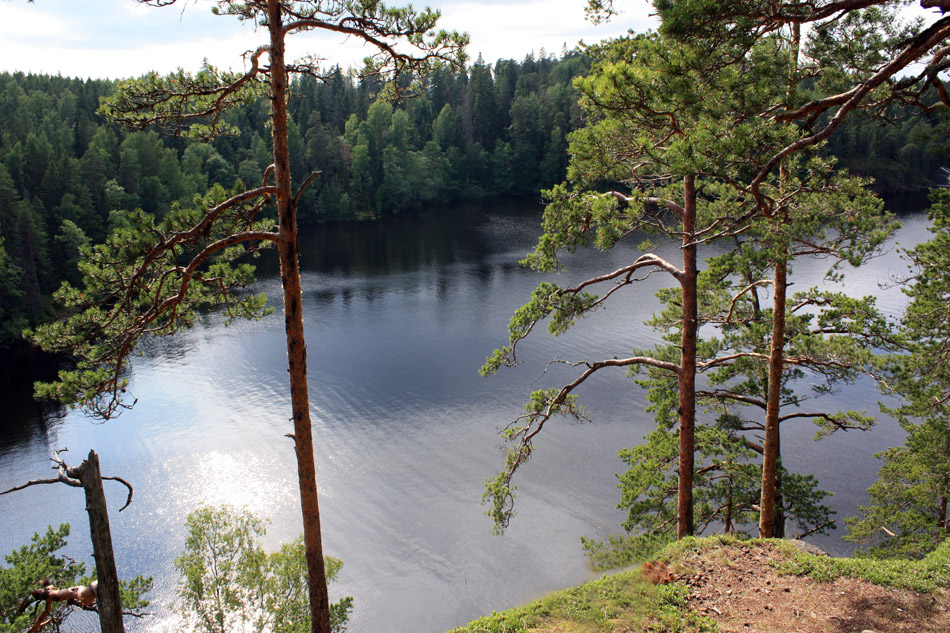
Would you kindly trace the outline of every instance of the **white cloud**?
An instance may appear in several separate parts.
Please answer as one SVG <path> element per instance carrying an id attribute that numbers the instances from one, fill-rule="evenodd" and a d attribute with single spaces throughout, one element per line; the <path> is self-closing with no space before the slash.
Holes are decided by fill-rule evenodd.
<path id="1" fill-rule="evenodd" d="M 7 44 L 4 48 L 9 48 L 12 43 L 34 39 L 48 40 L 52 38 L 61 39 L 72 37 L 72 21 L 54 14 L 41 13 L 26 5 L 18 5 L 11 2 L 0 6 L 0 39 Z"/>
<path id="2" fill-rule="evenodd" d="M 177 43 L 173 46 L 160 43 L 148 43 L 129 49 L 118 47 L 86 47 L 80 50 L 46 45 L 30 45 L 17 47 L 17 53 L 8 65 L 14 68 L 39 73 L 61 74 L 65 76 L 122 78 L 139 76 L 153 69 L 164 74 L 181 67 L 193 71 L 197 70 L 206 56 L 212 64 L 241 68 L 241 54 L 247 48 L 242 37 L 234 37 L 226 41 L 205 39 Z"/>
<path id="3" fill-rule="evenodd" d="M 631 28 L 643 30 L 652 26 L 645 7 L 641 10 L 631 4 L 630 10 L 619 18 L 597 27 L 585 19 L 583 0 L 522 0 L 498 5 L 478 1 L 443 3 L 441 24 L 446 28 L 468 31 L 471 37 L 470 55 L 474 57 L 481 53 L 488 62 L 501 58 L 523 59 L 530 51 L 539 52 L 543 47 L 548 53 L 559 54 L 563 45 L 571 49 L 582 39 L 590 43 L 622 34 Z"/>
<path id="4" fill-rule="evenodd" d="M 241 54 L 262 44 L 265 35 L 229 16 L 213 16 L 208 1 L 187 0 L 165 8 L 146 7 L 131 0 L 45 0 L 32 4 L 17 0 L 0 3 L 0 39 L 5 49 L 0 57 L 0 70 L 111 78 L 138 76 L 150 70 L 166 73 L 180 66 L 195 71 L 206 56 L 213 65 L 238 69 L 243 65 Z M 472 43 L 469 50 L 472 59 L 481 53 L 488 63 L 500 58 L 523 59 L 530 51 L 559 54 L 563 45 L 571 48 L 582 38 L 589 43 L 623 33 L 629 28 L 644 29 L 650 26 L 646 3 L 627 3 L 627 14 L 605 25 L 595 27 L 583 18 L 583 0 L 472 0 L 457 2 L 438 0 L 429 3 L 442 10 L 441 28 L 470 32 Z M 335 34 L 310 34 L 292 39 L 287 46 L 292 57 L 312 52 L 344 67 L 357 64 L 372 51 L 353 39 L 344 39 Z"/>

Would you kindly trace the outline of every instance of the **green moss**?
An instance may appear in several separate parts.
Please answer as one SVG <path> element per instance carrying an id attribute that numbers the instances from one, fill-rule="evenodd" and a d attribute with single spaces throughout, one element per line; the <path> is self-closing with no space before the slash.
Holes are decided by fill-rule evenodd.
<path id="1" fill-rule="evenodd" d="M 775 565 L 779 573 L 808 576 L 822 582 L 829 582 L 841 577 L 861 579 L 882 586 L 909 589 L 922 592 L 931 592 L 942 587 L 950 586 L 950 540 L 944 542 L 933 552 L 921 560 L 895 559 L 882 559 L 860 556 L 853 558 L 838 558 L 808 554 L 789 542 L 781 539 L 752 539 L 742 540 L 732 535 L 719 535 L 706 538 L 686 538 L 671 544 L 656 555 L 654 560 L 665 562 L 674 568 L 687 551 L 706 551 L 722 546 L 728 547 L 740 544 L 752 546 L 768 543 L 780 549 L 785 559 Z"/>
<path id="2" fill-rule="evenodd" d="M 658 552 L 651 560 L 665 563 L 675 568 L 679 564 L 684 555 L 689 552 L 703 552 L 721 547 L 727 547 L 754 544 L 764 542 L 760 539 L 744 539 L 732 534 L 722 534 L 706 537 L 687 537 L 671 543 Z"/>

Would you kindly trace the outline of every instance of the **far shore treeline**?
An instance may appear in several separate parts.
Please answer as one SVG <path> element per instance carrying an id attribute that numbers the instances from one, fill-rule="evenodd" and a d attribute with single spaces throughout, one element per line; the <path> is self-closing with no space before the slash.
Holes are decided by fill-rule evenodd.
<path id="1" fill-rule="evenodd" d="M 479 59 L 462 72 L 447 67 L 417 81 L 410 97 L 393 104 L 377 99 L 381 86 L 370 78 L 358 82 L 337 67 L 324 82 L 306 76 L 291 88 L 289 139 L 295 181 L 300 182 L 315 170 L 322 174 L 301 200 L 299 219 L 303 223 L 376 219 L 491 197 L 532 195 L 563 180 L 568 158 L 568 134 L 584 124 L 572 79 L 588 72 L 591 61 L 579 50 L 556 57 L 542 52 L 519 61 L 500 60 L 491 65 Z M 132 131 L 110 123 L 97 113 L 101 97 L 112 94 L 116 82 L 6 72 L 0 78 L 0 216 L 0 349 L 18 340 L 23 329 L 54 316 L 51 294 L 63 280 L 79 283 L 76 267 L 80 246 L 102 242 L 112 227 L 122 225 L 124 212 L 138 208 L 160 217 L 176 204 L 185 206 L 212 185 L 259 184 L 271 159 L 266 98 L 227 115 L 239 134 L 201 143 L 153 131 Z M 936 184 L 943 155 L 936 119 L 909 109 L 899 125 L 876 125 L 852 120 L 826 147 L 853 174 L 872 177 L 881 192 L 922 190 Z"/>

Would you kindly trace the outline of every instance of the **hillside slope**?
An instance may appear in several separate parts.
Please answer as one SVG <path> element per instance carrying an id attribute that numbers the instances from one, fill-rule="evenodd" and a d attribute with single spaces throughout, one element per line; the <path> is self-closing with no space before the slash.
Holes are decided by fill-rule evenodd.
<path id="1" fill-rule="evenodd" d="M 572 632 L 638 633 L 642 632 L 725 633 L 883 633 L 900 632 L 945 633 L 950 631 L 950 546 L 946 543 L 924 561 L 881 561 L 866 559 L 836 559 L 806 552 L 787 541 L 763 540 L 742 541 L 725 536 L 705 539 L 689 539 L 674 544 L 638 569 L 629 570 L 554 594 L 532 604 L 482 618 L 450 633 Z"/>

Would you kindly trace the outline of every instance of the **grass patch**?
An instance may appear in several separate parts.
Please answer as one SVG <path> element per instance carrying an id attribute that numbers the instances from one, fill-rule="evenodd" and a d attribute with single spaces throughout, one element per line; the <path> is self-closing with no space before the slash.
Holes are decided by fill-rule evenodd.
<path id="1" fill-rule="evenodd" d="M 786 561 L 778 565 L 779 572 L 809 576 L 821 581 L 831 581 L 839 577 L 858 578 L 882 586 L 909 589 L 920 592 L 932 592 L 942 587 L 950 586 L 950 539 L 940 544 L 938 548 L 920 560 L 894 559 L 881 559 L 866 557 L 844 558 L 834 558 L 807 554 L 788 544 L 783 544 L 787 551 Z"/>
<path id="2" fill-rule="evenodd" d="M 640 569 L 631 569 L 553 594 L 524 606 L 483 617 L 448 633 L 532 633 L 557 630 L 566 633 L 611 633 L 617 631 L 641 633 L 718 633 L 718 624 L 688 608 L 689 588 L 679 583 L 653 585 L 643 575 Z M 950 539 L 922 560 L 857 558 L 834 558 L 808 554 L 789 542 L 776 539 L 743 539 L 728 534 L 702 538 L 687 538 L 668 544 L 652 556 L 652 561 L 665 564 L 674 574 L 691 574 L 683 558 L 691 552 L 714 552 L 722 548 L 768 544 L 782 551 L 783 560 L 775 564 L 779 573 L 809 576 L 820 581 L 831 581 L 840 577 L 859 578 L 879 585 L 928 592 L 950 585 Z M 626 553 L 598 560 L 619 560 L 628 565 L 644 559 L 642 552 L 659 545 L 633 540 L 627 548 L 618 538 L 612 549 Z"/>
<path id="3" fill-rule="evenodd" d="M 584 552 L 589 558 L 589 564 L 594 571 L 604 571 L 618 569 L 631 566 L 649 560 L 671 542 L 672 537 L 668 535 L 619 535 L 608 537 L 607 542 L 603 542 L 581 537 L 581 541 Z"/>
<path id="4" fill-rule="evenodd" d="M 775 565 L 779 573 L 807 576 L 822 582 L 829 582 L 841 577 L 860 579 L 882 586 L 909 589 L 920 592 L 932 592 L 942 587 L 950 586 L 950 540 L 945 541 L 926 557 L 920 560 L 870 558 L 872 557 L 837 558 L 806 553 L 788 541 L 780 539 L 741 539 L 732 535 L 717 535 L 703 538 L 688 538 L 672 543 L 657 554 L 654 560 L 665 562 L 675 570 L 685 551 L 707 551 L 715 548 L 742 545 L 754 546 L 767 543 L 779 548 L 785 559 Z"/>
<path id="5" fill-rule="evenodd" d="M 563 631 L 567 633 L 606 633 L 617 630 L 678 633 L 715 633 L 718 629 L 713 622 L 688 610 L 686 606 L 687 589 L 679 585 L 654 586 L 643 578 L 639 570 L 631 570 L 609 576 L 605 576 L 580 586 L 560 591 L 524 606 L 482 617 L 461 628 L 454 629 L 449 633 L 512 633 L 533 631 L 538 629 Z"/>
<path id="6" fill-rule="evenodd" d="M 721 534 L 705 537 L 686 537 L 680 540 L 672 542 L 656 553 L 652 560 L 656 562 L 664 562 L 673 568 L 683 564 L 681 560 L 685 553 L 695 551 L 702 552 L 719 548 L 760 543 L 764 540 L 743 538 L 730 534 Z"/>
<path id="7" fill-rule="evenodd" d="M 671 544 L 656 555 L 655 560 L 663 561 L 675 567 L 686 551 L 704 551 L 724 546 L 771 544 L 780 549 L 785 559 L 775 565 L 779 573 L 807 576 L 822 582 L 829 582 L 841 577 L 860 579 L 882 586 L 908 589 L 920 592 L 932 592 L 940 588 L 950 586 L 950 540 L 945 541 L 923 559 L 911 560 L 898 558 L 884 559 L 859 556 L 852 558 L 838 558 L 809 554 L 787 541 L 779 539 L 742 539 L 729 535 L 718 535 L 704 538 L 686 538 Z"/>

